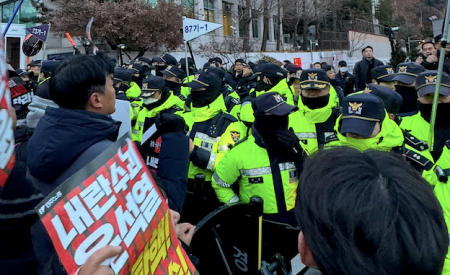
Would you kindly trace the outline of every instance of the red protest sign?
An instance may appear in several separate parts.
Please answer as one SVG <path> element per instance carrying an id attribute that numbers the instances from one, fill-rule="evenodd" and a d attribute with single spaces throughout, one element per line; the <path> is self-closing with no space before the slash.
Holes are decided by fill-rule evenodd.
<path id="1" fill-rule="evenodd" d="M 11 102 L 10 91 L 8 87 L 7 66 L 5 59 L 4 39 L 0 39 L 0 109 L 0 177 L 0 187 L 3 187 L 14 165 L 14 143 L 13 122 L 9 112 Z"/>
<path id="2" fill-rule="evenodd" d="M 94 160 L 53 191 L 36 209 L 53 242 L 55 248 L 65 268 L 70 275 L 75 274 L 89 256 L 102 247 L 110 245 L 123 247 L 123 252 L 112 260 L 110 265 L 116 274 L 131 274 L 136 275 L 159 274 L 196 274 L 197 272 L 179 243 L 171 221 L 168 207 L 153 179 L 147 169 L 134 144 L 127 136 L 123 137 Z"/>

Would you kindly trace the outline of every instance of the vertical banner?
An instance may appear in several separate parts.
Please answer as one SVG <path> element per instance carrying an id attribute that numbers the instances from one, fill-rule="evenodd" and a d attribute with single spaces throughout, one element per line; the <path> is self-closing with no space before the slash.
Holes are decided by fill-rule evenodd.
<path id="1" fill-rule="evenodd" d="M 13 121 L 8 110 L 11 106 L 11 98 L 8 84 L 7 67 L 5 56 L 4 39 L 3 37 L 0 41 L 0 78 L 1 76 L 0 85 L 0 188 L 3 187 L 14 165 L 14 142 Z"/>
<path id="2" fill-rule="evenodd" d="M 128 274 L 136 275 L 159 274 L 198 274 L 178 241 L 170 216 L 168 207 L 153 179 L 147 169 L 134 144 L 126 134 L 99 156 L 52 192 L 36 209 L 53 242 L 55 248 L 61 260 L 69 275 L 74 275 L 77 271 L 95 251 L 107 245 L 122 246 L 123 252 L 111 260 L 110 265 L 114 272 L 121 275 Z"/>

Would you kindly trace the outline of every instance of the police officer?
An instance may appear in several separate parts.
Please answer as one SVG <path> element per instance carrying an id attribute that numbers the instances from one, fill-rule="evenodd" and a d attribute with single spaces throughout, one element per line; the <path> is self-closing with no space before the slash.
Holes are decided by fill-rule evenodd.
<path id="1" fill-rule="evenodd" d="M 431 169 L 422 173 L 423 177 L 434 186 L 434 191 L 443 208 L 444 216 L 450 235 L 450 206 L 449 202 L 450 196 L 450 188 L 448 178 L 450 174 L 450 76 L 443 72 L 439 90 L 438 107 L 437 107 L 435 128 L 434 133 L 434 149 L 431 153 L 429 146 L 425 143 L 428 142 L 432 103 L 436 86 L 437 71 L 425 71 L 417 76 L 416 87 L 419 98 L 419 113 L 413 116 L 403 118 L 401 125 L 402 129 L 409 130 L 412 135 L 414 135 L 416 143 L 420 144 L 426 148 L 419 153 L 425 156 L 429 152 L 432 158 L 429 162 L 436 160 L 436 165 Z M 442 274 L 450 274 L 450 254 L 447 254 Z M 437 177 L 435 181 L 431 180 L 433 176 Z M 423 158 L 419 159 L 423 162 Z"/>
<path id="2" fill-rule="evenodd" d="M 138 98 L 141 93 L 141 89 L 142 83 L 145 77 L 146 77 L 144 67 L 138 63 L 134 62 L 133 63 L 129 65 L 128 69 L 133 71 L 132 77 L 132 81 L 130 83 L 130 88 L 126 91 L 126 95 L 129 100 L 132 101 Z"/>
<path id="3" fill-rule="evenodd" d="M 417 93 L 414 87 L 416 79 L 418 74 L 425 71 L 424 67 L 414 62 L 408 62 L 406 63 L 401 63 L 397 66 L 396 75 L 392 80 L 397 82 L 395 86 L 395 91 L 401 95 L 403 99 L 403 104 L 399 112 L 401 116 L 407 116 L 415 114 L 417 111 Z"/>
<path id="4" fill-rule="evenodd" d="M 40 80 L 39 84 L 35 91 L 35 95 L 40 97 L 43 98 L 51 100 L 51 98 L 49 92 L 49 80 L 60 63 L 60 61 L 54 60 L 46 60 L 42 62 L 42 66 L 40 68 L 39 78 Z"/>
<path id="5" fill-rule="evenodd" d="M 255 81 L 256 80 L 252 78 L 253 74 L 253 70 L 252 65 L 253 63 L 249 62 L 249 63 L 244 62 L 243 65 L 243 73 L 241 78 L 237 84 L 236 87 L 236 92 L 237 92 L 239 96 L 241 101 L 245 99 L 249 94 L 251 89 L 254 88 Z"/>
<path id="6" fill-rule="evenodd" d="M 226 72 L 219 68 L 215 67 L 209 67 L 211 68 L 206 68 L 205 71 L 214 73 L 215 74 L 222 80 L 221 85 L 221 92 L 223 96 L 225 101 L 225 105 L 227 109 L 227 112 L 233 116 L 237 119 L 239 119 L 240 111 L 241 104 L 239 96 L 232 88 L 230 85 L 226 84 L 225 79 Z"/>
<path id="7" fill-rule="evenodd" d="M 361 151 L 372 149 L 385 151 L 398 150 L 402 147 L 404 139 L 402 131 L 396 123 L 392 120 L 388 116 L 382 99 L 375 95 L 367 88 L 365 93 L 350 95 L 343 100 L 343 113 L 336 123 L 335 129 L 341 145 L 353 147 Z M 373 86 L 370 87 L 375 90 L 382 86 Z"/>
<path id="8" fill-rule="evenodd" d="M 377 84 L 391 89 L 395 91 L 396 87 L 395 86 L 396 82 L 392 79 L 396 76 L 395 71 L 393 67 L 389 65 L 384 65 L 382 66 L 378 66 L 374 68 L 371 70 L 372 82 L 373 84 Z"/>
<path id="9" fill-rule="evenodd" d="M 177 66 L 178 63 L 176 59 L 171 55 L 167 53 L 160 57 L 155 57 L 151 60 L 153 60 L 156 67 L 156 75 L 161 77 L 163 76 L 161 72 L 162 71 L 166 69 L 168 65 Z"/>
<path id="10" fill-rule="evenodd" d="M 370 93 L 379 97 L 383 102 L 387 113 L 390 119 L 397 123 L 399 126 L 400 122 L 400 118 L 398 117 L 398 113 L 402 104 L 403 104 L 403 100 L 401 96 L 390 88 L 381 85 L 373 84 L 368 84 L 364 92 L 366 93 Z"/>
<path id="11" fill-rule="evenodd" d="M 126 68 L 116 67 L 114 70 L 114 75 L 113 82 L 114 88 L 116 91 L 116 99 L 125 100 L 129 101 L 128 100 L 126 93 L 130 87 L 130 83 L 132 79 L 132 75 L 135 71 L 127 69 Z"/>
<path id="12" fill-rule="evenodd" d="M 256 71 L 253 76 L 254 79 L 256 79 L 256 84 L 254 90 L 242 101 L 241 112 L 241 121 L 248 127 L 250 127 L 254 120 L 253 111 L 251 107 L 251 103 L 253 99 L 262 94 L 266 92 L 276 91 L 284 98 L 287 103 L 293 106 L 295 105 L 293 97 L 294 94 L 292 90 L 289 86 L 286 79 L 287 74 L 285 70 L 274 64 L 270 63 L 262 63 L 257 66 Z"/>
<path id="13" fill-rule="evenodd" d="M 287 63 L 289 64 L 286 64 L 285 68 L 288 73 L 288 83 L 291 88 L 294 92 L 294 102 L 297 106 L 299 100 L 300 94 L 300 83 L 299 85 L 301 75 L 303 70 L 302 67 L 296 65 L 291 63 Z"/>
<path id="14" fill-rule="evenodd" d="M 184 102 L 176 96 L 165 85 L 163 77 L 151 76 L 143 80 L 142 94 L 139 96 L 139 100 L 135 101 L 131 104 L 132 136 L 132 140 L 141 143 L 141 153 L 146 162 L 152 169 L 157 169 L 158 159 L 153 153 L 158 153 L 159 147 L 157 141 L 153 140 L 151 133 L 155 133 L 155 127 L 151 128 L 155 123 L 155 117 L 162 112 L 168 112 L 172 114 L 177 112 L 181 113 L 183 110 Z"/>
<path id="15" fill-rule="evenodd" d="M 336 121 L 340 114 L 339 97 L 336 91 L 330 84 L 327 75 L 323 69 L 308 69 L 303 71 L 300 77 L 300 88 L 301 92 L 300 99 L 298 103 L 299 111 L 294 113 L 290 117 L 290 125 L 294 130 L 301 142 L 302 147 L 308 155 L 313 153 L 324 146 L 332 142 L 338 141 L 334 129 Z"/>
<path id="16" fill-rule="evenodd" d="M 36 61 L 32 61 L 28 66 L 31 68 L 27 71 L 29 71 L 33 72 L 33 76 L 30 77 L 30 79 L 33 83 L 33 84 L 37 86 L 38 84 L 38 80 L 40 72 L 42 61 L 40 60 L 34 60 Z"/>
<path id="17" fill-rule="evenodd" d="M 186 73 L 181 69 L 175 66 L 169 65 L 165 70 L 161 71 L 162 74 L 165 81 L 165 85 L 172 91 L 174 95 L 178 96 L 181 100 L 185 101 L 188 95 L 189 90 L 187 89 L 182 89 L 183 81 L 186 77 Z"/>
<path id="18" fill-rule="evenodd" d="M 224 203 L 231 203 L 239 201 L 248 202 L 252 196 L 260 196 L 264 201 L 264 217 L 271 220 L 296 225 L 295 219 L 293 215 L 293 209 L 295 205 L 296 190 L 298 185 L 298 176 L 301 171 L 302 151 L 298 139 L 292 130 L 288 130 L 289 116 L 297 107 L 287 104 L 279 93 L 273 92 L 268 92 L 256 98 L 252 102 L 255 118 L 252 128 L 252 135 L 225 154 L 214 173 L 212 185 L 220 201 Z M 237 182 L 239 186 L 238 194 L 234 193 L 232 187 Z"/>
<path id="19" fill-rule="evenodd" d="M 192 101 L 191 106 L 191 111 L 183 114 L 183 116 L 189 129 L 188 135 L 193 141 L 195 148 L 191 154 L 190 159 L 191 160 L 188 177 L 191 187 L 196 174 L 203 174 L 207 183 L 211 182 L 212 175 L 223 156 L 237 142 L 245 136 L 245 132 L 241 123 L 235 118 L 226 112 L 226 108 L 223 96 L 220 91 L 222 81 L 218 76 L 211 72 L 201 72 L 195 75 L 193 81 L 186 84 L 191 90 Z"/>

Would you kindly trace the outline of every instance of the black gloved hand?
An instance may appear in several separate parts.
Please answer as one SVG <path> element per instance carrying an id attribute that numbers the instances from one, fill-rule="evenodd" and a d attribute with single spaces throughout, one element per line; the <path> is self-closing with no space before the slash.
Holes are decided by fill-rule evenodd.
<path id="1" fill-rule="evenodd" d="M 159 135 L 162 135 L 166 133 L 175 132 L 180 132 L 184 133 L 185 127 L 185 122 L 183 118 L 177 115 L 168 113 L 162 113 L 156 117 L 155 123 Z"/>
<path id="2" fill-rule="evenodd" d="M 276 131 L 277 141 L 284 145 L 285 147 L 292 148 L 299 148 L 300 146 L 298 137 L 295 134 L 292 127 L 289 130 L 284 128 L 281 128 Z"/>

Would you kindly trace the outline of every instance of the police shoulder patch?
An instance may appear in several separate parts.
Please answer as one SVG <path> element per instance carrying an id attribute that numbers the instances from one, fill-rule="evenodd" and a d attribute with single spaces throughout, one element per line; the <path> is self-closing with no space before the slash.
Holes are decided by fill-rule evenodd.
<path id="1" fill-rule="evenodd" d="M 231 131 L 230 134 L 231 132 L 231 136 L 234 142 L 238 142 L 240 138 L 240 133 L 235 131 Z"/>

